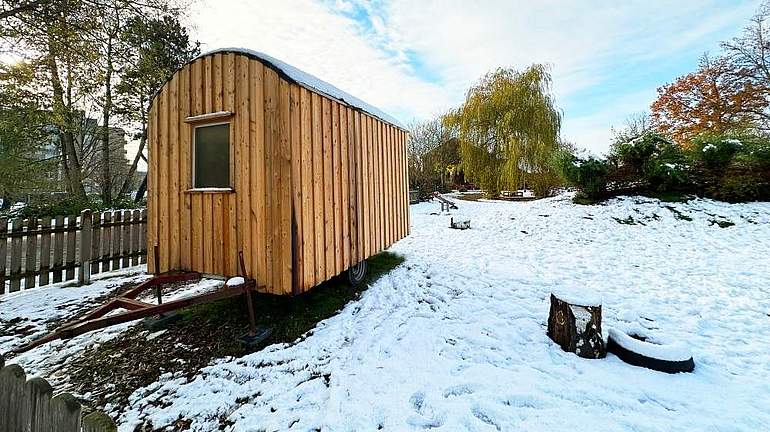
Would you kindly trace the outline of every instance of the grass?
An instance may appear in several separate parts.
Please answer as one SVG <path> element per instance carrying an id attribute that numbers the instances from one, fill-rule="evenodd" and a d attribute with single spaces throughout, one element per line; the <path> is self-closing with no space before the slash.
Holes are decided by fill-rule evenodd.
<path id="1" fill-rule="evenodd" d="M 709 221 L 711 225 L 717 224 L 720 228 L 727 228 L 735 225 L 736 224 L 731 221 L 727 220 L 719 220 L 713 219 Z"/>
<path id="2" fill-rule="evenodd" d="M 637 221 L 631 216 L 626 217 L 628 218 L 622 219 L 616 217 L 612 217 L 614 220 L 620 224 L 631 225 L 635 225 L 639 224 L 642 225 L 646 225 L 640 221 Z"/>
<path id="3" fill-rule="evenodd" d="M 612 193 L 607 192 L 604 196 L 597 198 L 590 198 L 581 193 L 576 194 L 572 201 L 576 204 L 583 205 L 593 205 L 600 204 L 607 200 L 620 195 L 640 195 L 645 197 L 658 199 L 663 202 L 672 203 L 684 203 L 694 199 L 694 195 L 677 192 L 660 192 L 645 190 L 625 190 L 624 192 L 616 191 Z"/>
<path id="4" fill-rule="evenodd" d="M 676 219 L 687 221 L 692 221 L 691 217 L 683 213 L 674 207 L 672 206 L 664 206 L 673 213 Z"/>
<path id="5" fill-rule="evenodd" d="M 404 258 L 389 252 L 383 252 L 368 260 L 368 273 L 365 281 L 357 287 L 350 287 L 341 275 L 323 283 L 306 293 L 294 297 L 265 294 L 252 295 L 257 325 L 274 327 L 273 334 L 268 342 L 273 343 L 292 342 L 314 327 L 318 322 L 335 314 L 349 302 L 357 298 L 368 286 L 403 262 Z M 224 325 L 232 319 L 237 319 L 245 329 L 248 324 L 248 315 L 243 298 L 238 297 L 183 311 L 182 325 L 204 321 L 217 321 Z"/>
<path id="6" fill-rule="evenodd" d="M 81 401 L 88 407 L 101 409 L 108 403 L 120 407 L 125 407 L 132 391 L 157 381 L 162 374 L 169 373 L 190 377 L 217 358 L 242 356 L 248 353 L 240 344 L 239 339 L 248 329 L 248 315 L 244 297 L 235 297 L 179 311 L 182 318 L 164 331 L 149 335 L 142 325 L 134 326 L 114 339 L 86 349 L 65 364 L 64 373 L 70 376 L 70 384 L 78 394 L 91 394 L 89 400 Z M 336 314 L 349 302 L 358 298 L 368 286 L 403 262 L 405 258 L 389 252 L 384 252 L 368 259 L 369 272 L 363 284 L 353 288 L 341 277 L 334 278 L 303 294 L 294 297 L 260 294 L 252 296 L 257 324 L 272 327 L 274 332 L 261 346 L 276 343 L 294 343 L 315 327 L 317 323 Z"/>
<path id="7" fill-rule="evenodd" d="M 692 195 L 679 192 L 645 192 L 641 195 L 651 198 L 656 198 L 663 202 L 674 203 L 685 203 L 693 199 L 695 197 Z"/>
<path id="8" fill-rule="evenodd" d="M 578 194 L 572 200 L 574 204 L 583 205 L 594 205 L 598 204 L 602 202 L 602 200 L 589 198 L 585 196 Z"/>

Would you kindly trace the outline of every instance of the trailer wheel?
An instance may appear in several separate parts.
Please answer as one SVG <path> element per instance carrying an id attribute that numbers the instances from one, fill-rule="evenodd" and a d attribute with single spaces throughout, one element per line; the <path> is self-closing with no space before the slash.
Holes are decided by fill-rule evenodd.
<path id="1" fill-rule="evenodd" d="M 350 267 L 347 272 L 347 277 L 349 282 L 352 286 L 356 286 L 363 282 L 366 276 L 367 272 L 367 260 L 363 260 L 355 265 Z"/>

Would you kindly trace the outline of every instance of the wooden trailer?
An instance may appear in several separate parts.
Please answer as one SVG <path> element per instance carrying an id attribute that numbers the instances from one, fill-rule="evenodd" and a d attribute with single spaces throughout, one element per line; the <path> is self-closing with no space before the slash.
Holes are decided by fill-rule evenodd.
<path id="1" fill-rule="evenodd" d="M 299 294 L 347 270 L 360 270 L 365 259 L 379 252 L 409 233 L 406 131 L 390 116 L 329 84 L 265 54 L 245 49 L 222 49 L 203 54 L 176 72 L 154 97 L 149 115 L 148 244 L 150 273 L 183 270 L 230 277 L 241 273 L 238 255 L 243 254 L 247 276 L 256 279 L 256 285 L 267 292 L 277 294 Z"/>

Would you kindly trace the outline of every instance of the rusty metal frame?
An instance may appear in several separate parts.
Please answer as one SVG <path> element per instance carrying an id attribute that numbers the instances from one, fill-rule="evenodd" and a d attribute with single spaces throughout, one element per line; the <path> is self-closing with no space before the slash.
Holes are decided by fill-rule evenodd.
<path id="1" fill-rule="evenodd" d="M 156 288 L 159 294 L 163 284 L 187 281 L 197 281 L 201 279 L 201 275 L 196 272 L 184 272 L 180 273 L 170 273 L 159 275 L 140 284 L 81 317 L 65 324 L 53 332 L 46 335 L 14 350 L 15 353 L 21 353 L 57 339 L 68 339 L 81 334 L 111 326 L 200 304 L 245 294 L 250 301 L 250 292 L 256 288 L 256 282 L 252 279 L 246 279 L 244 283 L 234 286 L 228 286 L 225 282 L 218 290 L 194 296 L 179 299 L 155 305 L 136 300 L 139 295 L 149 289 Z M 108 315 L 111 311 L 125 308 L 124 312 Z"/>

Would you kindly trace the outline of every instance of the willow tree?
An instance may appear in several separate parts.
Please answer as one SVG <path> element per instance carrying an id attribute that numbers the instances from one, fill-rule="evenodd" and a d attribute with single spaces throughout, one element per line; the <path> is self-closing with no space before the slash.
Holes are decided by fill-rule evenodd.
<path id="1" fill-rule="evenodd" d="M 555 107 L 550 91 L 551 79 L 547 66 L 535 64 L 522 71 L 502 68 L 489 73 L 468 91 L 465 102 L 445 117 L 445 122 L 456 129 L 460 143 L 461 163 L 466 173 L 474 178 L 490 195 L 496 196 L 502 188 L 513 188 L 523 184 L 529 177 L 551 171 L 551 156 L 558 146 L 561 116 Z"/>

